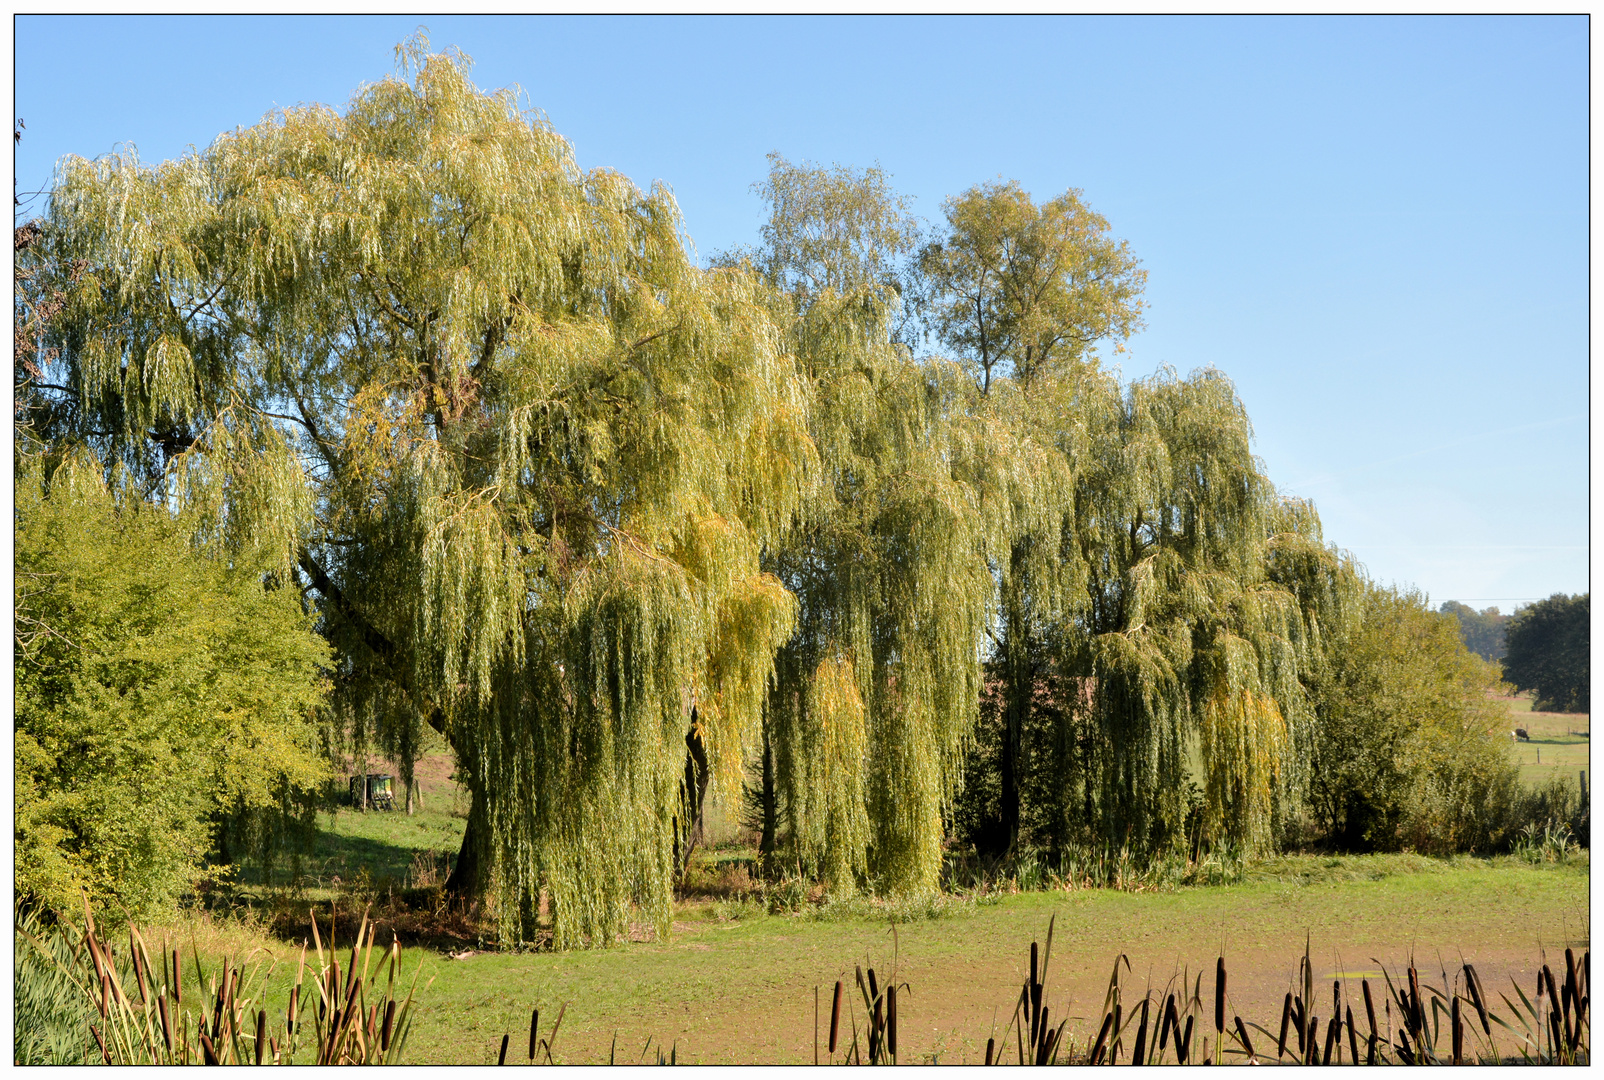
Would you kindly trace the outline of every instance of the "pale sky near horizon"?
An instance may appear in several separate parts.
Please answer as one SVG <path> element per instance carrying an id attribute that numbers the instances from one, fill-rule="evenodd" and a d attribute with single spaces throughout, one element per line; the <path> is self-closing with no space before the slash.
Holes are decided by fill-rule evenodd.
<path id="1" fill-rule="evenodd" d="M 1077 187 L 1148 268 L 1148 324 L 1117 361 L 1127 377 L 1213 365 L 1232 377 L 1255 425 L 1257 450 L 1278 487 L 1316 502 L 1329 540 L 1353 552 L 1375 578 L 1483 607 L 1588 590 L 1588 22 L 1585 16 L 1513 18 L 849 17 L 17 16 L 15 26 L 15 113 L 28 125 L 15 154 L 18 192 L 45 189 L 61 155 L 99 156 L 126 142 L 154 164 L 279 107 L 314 101 L 342 107 L 358 88 L 394 72 L 393 46 L 426 24 L 434 47 L 458 46 L 475 60 L 473 79 L 486 90 L 516 84 L 572 143 L 581 167 L 611 166 L 638 182 L 670 184 L 701 254 L 755 240 L 763 208 L 750 189 L 774 149 L 794 160 L 883 166 L 925 219 L 940 221 L 943 198 L 995 177 L 1016 178 L 1040 200 Z"/>

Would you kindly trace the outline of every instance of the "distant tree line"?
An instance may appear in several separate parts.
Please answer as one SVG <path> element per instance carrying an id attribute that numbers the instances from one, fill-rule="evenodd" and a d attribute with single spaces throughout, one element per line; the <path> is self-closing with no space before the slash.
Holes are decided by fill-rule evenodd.
<path id="1" fill-rule="evenodd" d="M 396 755 L 409 772 L 427 726 L 449 742 L 472 801 L 452 893 L 493 898 L 507 938 L 524 937 L 545 890 L 560 945 L 613 939 L 637 909 L 664 925 L 708 798 L 749 801 L 767 857 L 842 892 L 934 890 L 954 842 L 1009 859 L 1120 851 L 1145 861 L 1220 849 L 1247 855 L 1311 837 L 1337 846 L 1483 851 L 1503 841 L 1515 776 L 1488 691 L 1497 677 L 1418 596 L 1379 586 L 1324 537 L 1313 505 L 1278 492 L 1253 454 L 1248 416 L 1229 379 L 1214 369 L 1123 382 L 1103 361 L 1143 324 L 1145 270 L 1075 190 L 1038 203 L 1015 183 L 984 184 L 947 200 L 938 224 L 916 221 L 882 172 L 771 161 L 761 242 L 696 266 L 670 193 L 576 165 L 569 145 L 508 93 L 480 93 L 461 58 L 403 47 L 404 76 L 361 89 L 346 110 L 292 108 L 156 168 L 124 156 L 64 160 L 48 214 L 19 255 L 16 469 L 19 579 L 18 726 L 43 747 L 18 795 L 19 889 L 53 896 L 80 883 L 122 897 L 89 819 L 134 815 L 142 797 L 79 798 L 84 768 L 50 771 L 74 723 L 118 739 L 115 696 L 148 685 L 149 728 L 213 796 L 186 804 L 212 835 L 170 855 L 175 888 L 253 806 L 252 841 L 270 847 L 320 774 L 307 755 L 354 743 Z M 115 652 L 117 609 L 69 605 L 58 590 L 94 575 L 173 614 L 166 654 L 195 666 L 193 677 Z M 142 558 L 104 559 L 118 529 L 198 577 L 188 592 L 141 585 Z M 76 570 L 51 553 L 50 521 L 100 520 Z"/>
<path id="2" fill-rule="evenodd" d="M 1556 594 L 1545 600 L 1519 608 L 1513 615 L 1502 615 L 1496 606 L 1478 612 L 1464 604 L 1448 600 L 1438 610 L 1456 618 L 1465 647 L 1488 661 L 1500 661 L 1504 679 L 1519 691 L 1534 691 L 1541 711 L 1588 712 L 1589 658 L 1589 593 L 1572 596 Z"/>
<path id="3" fill-rule="evenodd" d="M 1496 605 L 1477 611 L 1469 606 L 1456 601 L 1446 601 L 1439 608 L 1440 613 L 1453 616 L 1458 622 L 1461 637 L 1467 649 L 1490 662 L 1500 661 L 1505 653 L 1505 631 L 1511 617 L 1502 614 Z"/>

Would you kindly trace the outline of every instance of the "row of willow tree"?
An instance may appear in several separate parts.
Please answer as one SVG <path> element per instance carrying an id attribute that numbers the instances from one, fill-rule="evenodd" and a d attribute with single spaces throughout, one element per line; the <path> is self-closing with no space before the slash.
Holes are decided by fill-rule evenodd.
<path id="1" fill-rule="evenodd" d="M 732 803 L 757 784 L 767 846 L 835 891 L 936 889 L 968 769 L 967 835 L 990 851 L 1083 846 L 1158 855 L 1201 842 L 1262 850 L 1305 798 L 1333 656 L 1376 590 L 1322 535 L 1312 506 L 1278 494 L 1252 453 L 1250 422 L 1229 380 L 1213 369 L 1123 383 L 1096 355 L 1141 327 L 1143 270 L 1074 191 L 1040 205 L 1013 184 L 983 185 L 945 203 L 945 223 L 925 236 L 881 173 L 771 163 L 761 244 L 695 263 L 670 193 L 576 165 L 569 145 L 508 92 L 480 93 L 461 56 L 401 48 L 402 74 L 361 90 L 346 109 L 292 108 L 156 168 L 128 156 L 63 160 L 47 214 L 25 245 L 38 304 L 19 377 L 19 483 L 98 474 L 105 488 L 181 518 L 192 558 L 258 567 L 270 587 L 298 590 L 333 652 L 328 724 L 410 766 L 428 724 L 448 741 L 473 799 L 453 889 L 495 895 L 505 934 L 525 937 L 538 895 L 548 890 L 558 944 L 612 939 L 635 904 L 664 924 L 707 797 Z"/>

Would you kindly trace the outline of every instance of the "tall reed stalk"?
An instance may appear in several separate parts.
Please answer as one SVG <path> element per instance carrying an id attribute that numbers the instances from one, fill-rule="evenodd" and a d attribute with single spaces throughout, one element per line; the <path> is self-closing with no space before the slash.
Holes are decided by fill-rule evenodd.
<path id="1" fill-rule="evenodd" d="M 41 936 L 36 925 L 18 930 L 19 945 L 29 948 L 71 986 L 86 1019 L 85 1060 L 116 1064 L 392 1064 L 400 1062 L 410 1028 L 420 961 L 403 1000 L 397 996 L 402 953 L 398 940 L 375 954 L 374 927 L 364 914 L 343 975 L 332 936 L 326 951 L 313 914 L 313 956 L 303 943 L 285 1008 L 270 1020 L 267 998 L 277 962 L 268 957 L 225 958 L 209 970 L 193 944 L 187 973 L 180 950 L 164 940 L 156 961 L 137 926 L 130 925 L 124 953 L 100 930 L 86 901 L 82 935 L 64 923 Z"/>

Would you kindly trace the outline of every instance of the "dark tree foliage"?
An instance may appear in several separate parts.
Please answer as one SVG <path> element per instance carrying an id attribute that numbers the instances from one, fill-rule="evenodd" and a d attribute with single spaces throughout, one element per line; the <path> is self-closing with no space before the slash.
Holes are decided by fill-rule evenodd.
<path id="1" fill-rule="evenodd" d="M 1585 712 L 1589 710 L 1589 620 L 1590 602 L 1588 593 L 1572 596 L 1556 593 L 1547 599 L 1522 609 L 1514 615 L 1505 630 L 1506 654 L 1503 659 L 1504 678 L 1520 690 L 1534 690 L 1537 695 L 1537 707 L 1543 711 Z"/>

